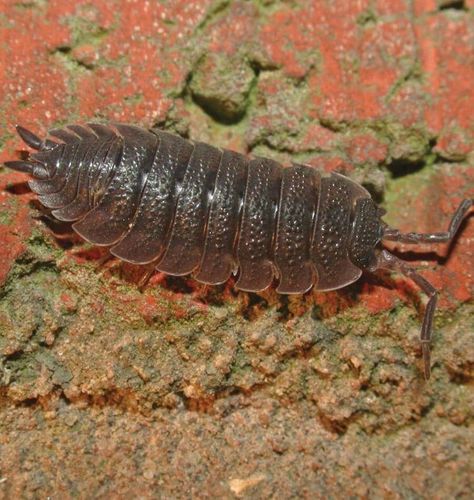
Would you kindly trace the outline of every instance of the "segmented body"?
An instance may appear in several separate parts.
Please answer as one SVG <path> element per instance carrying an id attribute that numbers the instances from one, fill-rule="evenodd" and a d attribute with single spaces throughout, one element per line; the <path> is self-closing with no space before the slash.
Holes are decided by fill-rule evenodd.
<path id="1" fill-rule="evenodd" d="M 140 264 L 153 262 L 158 270 L 175 275 L 193 274 L 198 281 L 211 284 L 224 283 L 232 273 L 238 273 L 237 288 L 249 291 L 261 291 L 278 279 L 277 291 L 281 293 L 302 293 L 313 287 L 318 290 L 333 290 L 348 285 L 359 278 L 363 270 L 374 271 L 381 269 L 398 271 L 413 280 L 428 297 L 420 335 L 426 380 L 430 375 L 430 344 L 437 299 L 437 290 L 412 268 L 382 247 L 383 241 L 390 240 L 413 244 L 451 242 L 474 203 L 473 199 L 464 199 L 453 214 L 447 231 L 428 233 L 403 233 L 380 220 L 384 212 L 378 208 L 364 188 L 340 174 L 327 175 L 306 165 L 295 165 L 285 168 L 271 159 L 247 157 L 229 150 L 223 150 L 198 142 L 192 142 L 165 132 L 118 124 L 111 126 L 91 124 L 86 126 L 74 125 L 49 132 L 53 139 L 43 140 L 24 127 L 17 126 L 17 131 L 27 145 L 36 151 L 25 160 L 4 162 L 6 167 L 28 174 L 34 178 L 28 184 L 57 219 L 71 221 L 76 232 L 94 244 L 110 246 L 111 252 L 121 259 Z"/>
<path id="2" fill-rule="evenodd" d="M 32 155 L 33 159 L 48 168 L 45 178 L 30 181 L 30 187 L 37 193 L 42 204 L 52 209 L 52 214 L 60 220 L 74 221 L 73 229 L 93 244 L 110 246 L 112 253 L 121 259 L 138 264 L 154 262 L 158 270 L 174 275 L 192 274 L 201 282 L 215 284 L 225 282 L 232 273 L 238 272 L 237 288 L 249 291 L 265 290 L 277 277 L 279 293 L 302 293 L 314 286 L 318 290 L 336 289 L 355 281 L 361 274 L 361 261 L 367 258 L 366 247 L 372 249 L 382 234 L 377 224 L 369 232 L 359 223 L 362 213 L 374 215 L 374 205 L 367 190 L 340 174 L 326 175 L 307 165 L 293 165 L 285 168 L 271 159 L 253 158 L 198 142 L 192 142 L 160 130 L 149 130 L 127 125 L 108 126 L 91 124 L 86 127 L 77 125 L 49 132 L 52 137 L 61 141 Z"/>

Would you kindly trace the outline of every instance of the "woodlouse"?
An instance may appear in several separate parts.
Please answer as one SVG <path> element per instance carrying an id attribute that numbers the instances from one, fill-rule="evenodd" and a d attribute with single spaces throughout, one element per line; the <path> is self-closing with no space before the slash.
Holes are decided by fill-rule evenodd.
<path id="1" fill-rule="evenodd" d="M 367 191 L 352 180 L 337 173 L 325 174 L 312 167 L 296 164 L 286 168 L 271 159 L 251 158 L 229 150 L 222 150 L 200 142 L 192 142 L 163 131 L 120 124 L 109 125 L 73 125 L 50 131 L 48 139 L 43 140 L 19 125 L 17 131 L 26 144 L 37 151 L 24 160 L 5 162 L 6 167 L 32 175 L 30 186 L 57 219 L 73 222 L 74 231 L 93 244 L 110 246 L 111 253 L 123 260 L 138 264 L 156 262 L 156 269 L 172 275 L 193 274 L 200 282 L 214 284 L 225 282 L 232 273 L 239 273 L 235 287 L 247 291 L 258 291 L 266 288 L 278 277 L 277 292 L 284 294 L 303 293 L 313 287 L 319 291 L 335 290 L 356 281 L 364 271 L 382 269 L 397 270 L 410 278 L 429 296 L 420 333 L 425 377 L 430 377 L 430 343 L 437 293 L 433 286 L 405 263 L 381 247 L 382 239 L 416 244 L 448 242 L 452 239 L 473 203 L 471 199 L 464 200 L 454 214 L 447 231 L 429 234 L 399 232 L 380 220 L 385 211 L 378 208 Z"/>

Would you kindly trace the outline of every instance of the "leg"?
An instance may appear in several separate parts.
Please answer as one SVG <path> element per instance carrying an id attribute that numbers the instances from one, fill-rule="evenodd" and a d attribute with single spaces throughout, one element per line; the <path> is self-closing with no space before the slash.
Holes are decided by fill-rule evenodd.
<path id="1" fill-rule="evenodd" d="M 141 278 L 138 280 L 137 287 L 142 293 L 153 275 L 157 272 L 154 265 L 149 269 L 145 269 L 145 271 Z"/>
<path id="2" fill-rule="evenodd" d="M 431 368 L 430 359 L 430 346 L 434 314 L 436 308 L 437 298 L 437 290 L 426 280 L 412 268 L 386 250 L 382 250 L 377 259 L 377 269 L 383 269 L 394 270 L 399 272 L 413 280 L 428 297 L 428 302 L 426 306 L 422 325 L 420 339 L 422 348 L 422 352 L 424 364 L 424 376 L 427 381 L 430 377 Z"/>
<path id="3" fill-rule="evenodd" d="M 438 243 L 449 242 L 454 237 L 460 226 L 463 219 L 473 204 L 474 200 L 470 199 L 464 199 L 457 209 L 454 214 L 449 225 L 448 231 L 432 233 L 402 233 L 396 229 L 387 228 L 384 233 L 383 239 L 415 244 L 420 243 Z"/>

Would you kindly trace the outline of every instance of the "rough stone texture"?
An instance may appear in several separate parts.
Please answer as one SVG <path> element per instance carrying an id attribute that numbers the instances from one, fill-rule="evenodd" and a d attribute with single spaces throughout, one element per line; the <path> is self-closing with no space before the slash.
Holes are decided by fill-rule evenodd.
<path id="1" fill-rule="evenodd" d="M 423 382 L 419 355 L 420 297 L 414 285 L 398 276 L 367 277 L 344 291 L 282 298 L 272 290 L 259 294 L 236 293 L 231 283 L 211 290 L 189 280 L 155 276 L 143 291 L 138 285 L 144 269 L 101 260 L 105 252 L 68 235 L 65 227 L 46 223 L 25 184 L 25 176 L 0 169 L 0 497 L 183 497 L 262 498 L 275 497 L 470 498 L 474 468 L 474 323 L 473 318 L 474 220 L 467 220 L 448 257 L 445 249 L 397 247 L 400 255 L 413 262 L 442 293 L 436 318 L 431 382 Z M 285 161 L 305 161 L 328 170 L 340 169 L 366 184 L 387 208 L 386 221 L 407 230 L 442 230 L 460 199 L 474 196 L 474 99 L 474 2 L 437 0 L 288 1 L 178 0 L 174 2 L 62 0 L 0 1 L 0 160 L 11 159 L 20 145 L 12 126 L 22 123 L 41 133 L 64 123 L 93 118 L 162 126 L 193 138 Z"/>

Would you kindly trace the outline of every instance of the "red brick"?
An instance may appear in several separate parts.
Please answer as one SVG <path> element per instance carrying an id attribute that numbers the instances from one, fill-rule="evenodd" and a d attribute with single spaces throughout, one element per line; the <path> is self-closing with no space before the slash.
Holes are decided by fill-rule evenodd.
<path id="1" fill-rule="evenodd" d="M 383 143 L 373 135 L 368 133 L 351 136 L 346 140 L 346 153 L 350 161 L 357 165 L 369 164 L 374 165 L 381 163 L 387 158 L 388 149 L 387 145 Z"/>

